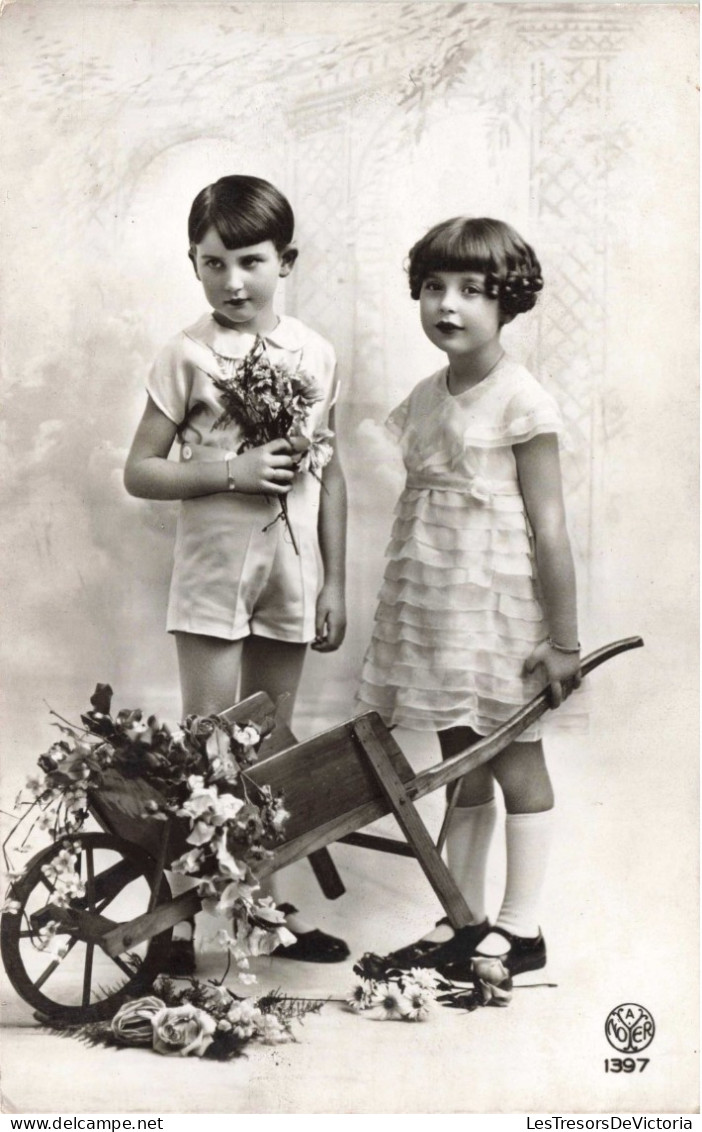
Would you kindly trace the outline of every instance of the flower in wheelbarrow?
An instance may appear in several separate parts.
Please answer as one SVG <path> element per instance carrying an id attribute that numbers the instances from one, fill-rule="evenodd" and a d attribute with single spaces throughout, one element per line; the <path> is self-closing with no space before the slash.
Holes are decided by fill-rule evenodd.
<path id="1" fill-rule="evenodd" d="M 125 1045 L 141 1045 L 152 1046 L 153 1037 L 152 1018 L 165 1008 L 165 1003 L 160 999 L 154 996 L 149 996 L 127 1002 L 117 1011 L 111 1022 L 111 1030 L 116 1039 Z"/>
<path id="2" fill-rule="evenodd" d="M 254 724 L 250 723 L 241 727 L 235 724 L 232 727 L 232 731 L 233 737 L 237 744 L 245 750 L 255 747 L 261 740 L 261 732 Z"/>
<path id="3" fill-rule="evenodd" d="M 216 1022 L 209 1014 L 187 1003 L 180 1006 L 170 1008 L 166 1007 L 154 1014 L 151 1019 L 154 1051 L 164 1055 L 187 1056 L 202 1056 L 211 1044 L 216 1030 Z"/>

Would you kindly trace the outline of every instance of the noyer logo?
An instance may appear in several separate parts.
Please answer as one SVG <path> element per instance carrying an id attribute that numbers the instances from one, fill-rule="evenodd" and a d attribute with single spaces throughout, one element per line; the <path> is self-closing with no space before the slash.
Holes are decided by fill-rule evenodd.
<path id="1" fill-rule="evenodd" d="M 633 1003 L 625 1003 L 617 1006 L 609 1013 L 605 1025 L 605 1034 L 608 1041 L 611 1046 L 621 1052 L 630 1053 L 638 1052 L 648 1047 L 654 1038 L 655 1028 L 653 1017 L 647 1009 L 639 1004 Z"/>

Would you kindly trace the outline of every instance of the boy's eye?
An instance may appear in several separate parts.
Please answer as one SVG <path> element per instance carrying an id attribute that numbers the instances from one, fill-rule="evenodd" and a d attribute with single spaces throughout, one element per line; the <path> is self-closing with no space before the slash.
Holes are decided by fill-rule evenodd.
<path id="1" fill-rule="evenodd" d="M 203 265 L 209 268 L 216 269 L 220 268 L 224 265 L 220 259 L 212 258 L 206 258 Z"/>
<path id="2" fill-rule="evenodd" d="M 241 261 L 241 265 L 246 268 L 250 268 L 262 262 L 261 257 L 255 256 L 250 256 L 252 257 L 247 257 Z"/>

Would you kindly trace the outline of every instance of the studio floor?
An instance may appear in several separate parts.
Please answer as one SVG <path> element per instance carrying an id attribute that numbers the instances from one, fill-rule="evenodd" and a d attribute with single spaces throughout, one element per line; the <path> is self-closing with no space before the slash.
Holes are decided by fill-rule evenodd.
<path id="1" fill-rule="evenodd" d="M 697 914 L 684 895 L 696 892 L 694 840 L 685 833 L 685 807 L 676 806 L 684 787 L 659 771 L 637 776 L 615 718 L 625 719 L 629 706 L 625 697 L 611 704 L 612 727 L 554 739 L 551 765 L 558 799 L 556 840 L 544 899 L 543 926 L 550 954 L 546 971 L 520 978 L 510 1006 L 466 1012 L 437 1007 L 426 1023 L 380 1022 L 349 1012 L 343 1001 L 354 980 L 352 962 L 323 966 L 278 959 L 257 959 L 258 993 L 276 988 L 291 994 L 329 999 L 318 1015 L 307 1016 L 292 1045 L 249 1045 L 247 1056 L 228 1063 L 166 1058 L 141 1050 L 93 1048 L 40 1030 L 28 1009 L 5 983 L 3 999 L 2 1086 L 5 1113 L 254 1113 L 293 1114 L 582 1112 L 693 1112 L 697 1110 Z M 433 892 L 413 861 L 338 844 L 332 850 L 347 892 L 334 902 L 324 900 L 305 861 L 284 873 L 286 896 L 325 929 L 348 939 L 353 958 L 367 950 L 386 951 L 419 936 L 441 913 Z M 607 1013 L 622 1002 L 639 1002 L 652 1013 L 657 1028 L 644 1070 L 629 1074 L 606 1071 L 606 1059 L 614 1055 L 604 1036 Z M 201 915 L 198 930 L 200 976 L 218 978 L 224 967 L 212 939 L 218 923 Z M 402 742 L 416 769 L 435 761 L 435 753 L 415 739 Z M 503 864 L 498 837 L 490 866 L 491 901 L 498 903 Z M 427 826 L 437 832 L 442 800 L 436 793 L 419 803 Z M 389 817 L 376 825 L 385 834 L 396 835 Z M 658 822 L 652 822 L 652 795 L 660 800 Z"/>

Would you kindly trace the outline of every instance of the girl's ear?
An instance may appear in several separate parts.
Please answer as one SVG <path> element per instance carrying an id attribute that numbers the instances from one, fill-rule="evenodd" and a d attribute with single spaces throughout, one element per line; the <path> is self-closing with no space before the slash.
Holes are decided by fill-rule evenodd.
<path id="1" fill-rule="evenodd" d="M 197 269 L 196 258 L 195 250 L 194 245 L 190 244 L 188 252 L 188 258 L 190 259 L 193 269 L 198 280 L 200 279 L 199 274 Z"/>
<path id="2" fill-rule="evenodd" d="M 514 313 L 506 314 L 500 311 L 500 327 L 508 324 L 512 322 L 516 316 Z"/>
<path id="3" fill-rule="evenodd" d="M 298 250 L 293 244 L 289 244 L 280 254 L 280 258 L 281 264 L 279 274 L 280 277 L 285 277 L 289 275 L 293 267 L 298 255 Z"/>

